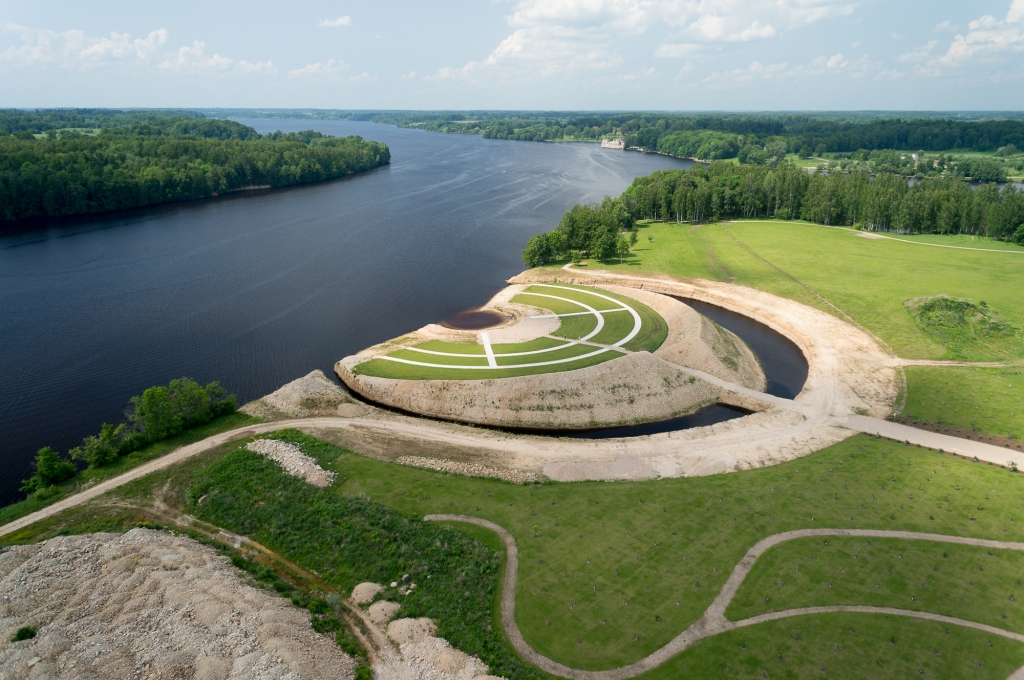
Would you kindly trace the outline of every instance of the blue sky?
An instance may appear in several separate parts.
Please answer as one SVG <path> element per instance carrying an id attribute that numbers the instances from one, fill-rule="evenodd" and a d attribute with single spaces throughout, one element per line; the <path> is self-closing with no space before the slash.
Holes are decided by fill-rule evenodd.
<path id="1" fill-rule="evenodd" d="M 1024 103 L 1024 0 L 516 0 L 424 2 L 356 2 L 227 3 L 180 1 L 165 3 L 105 1 L 101 3 L 0 0 L 0 106 L 277 107 L 442 109 L 786 110 L 801 109 L 1020 109 Z"/>

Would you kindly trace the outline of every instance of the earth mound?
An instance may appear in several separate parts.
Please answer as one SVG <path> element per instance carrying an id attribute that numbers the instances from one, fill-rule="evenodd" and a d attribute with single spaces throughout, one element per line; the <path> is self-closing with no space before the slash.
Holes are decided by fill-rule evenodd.
<path id="1" fill-rule="evenodd" d="M 749 389 L 764 391 L 766 379 L 755 356 L 740 339 L 677 300 L 660 294 L 613 286 L 596 288 L 612 305 L 625 297 L 668 328 L 655 352 L 628 350 L 625 341 L 612 346 L 588 342 L 586 337 L 574 343 L 584 351 L 614 350 L 618 356 L 602 363 L 569 370 L 551 366 L 551 372 L 490 378 L 485 370 L 453 371 L 443 379 L 400 378 L 362 373 L 357 367 L 385 356 L 400 356 L 414 363 L 416 355 L 401 350 L 420 347 L 430 361 L 437 355 L 467 357 L 481 365 L 486 359 L 481 348 L 474 354 L 450 355 L 456 344 L 488 348 L 484 337 L 461 330 L 452 332 L 435 324 L 345 358 L 334 369 L 349 388 L 376 403 L 409 412 L 448 420 L 501 427 L 556 430 L 587 429 L 653 422 L 690 414 L 717 402 L 754 410 L 762 408 L 761 403 L 713 384 L 683 370 L 688 367 Z M 512 301 L 530 297 L 528 287 L 513 285 L 498 294 L 485 308 L 501 309 L 512 321 L 502 329 L 488 333 L 486 342 L 506 342 L 506 337 L 524 343 L 567 339 L 555 335 L 560 318 L 577 319 L 586 312 L 569 312 L 556 319 L 549 310 Z M 545 304 L 545 299 L 567 294 L 553 284 L 545 294 L 532 296 L 535 304 Z M 605 310 L 608 320 L 615 311 L 625 321 L 628 310 Z M 620 325 L 624 333 L 633 326 L 633 320 Z M 538 352 L 524 351 L 534 362 Z M 473 379 L 459 379 L 461 375 L 473 373 Z"/>
<path id="2" fill-rule="evenodd" d="M 353 679 L 355 662 L 330 639 L 312 631 L 308 612 L 295 608 L 290 602 L 247 584 L 227 558 L 192 540 L 146 529 L 135 529 L 125 534 L 98 534 L 54 538 L 41 544 L 11 547 L 0 553 L 0 664 L 4 677 L 124 680 L 141 677 L 195 678 L 204 680 L 330 678 Z M 39 630 L 33 639 L 15 643 L 9 642 L 15 629 L 32 625 Z"/>

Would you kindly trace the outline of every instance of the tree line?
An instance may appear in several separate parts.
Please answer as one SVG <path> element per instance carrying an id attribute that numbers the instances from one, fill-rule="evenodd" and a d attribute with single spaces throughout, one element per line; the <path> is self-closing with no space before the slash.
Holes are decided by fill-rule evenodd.
<path id="1" fill-rule="evenodd" d="M 864 171 L 812 173 L 789 166 L 743 165 L 720 162 L 683 170 L 665 170 L 635 179 L 621 196 L 598 205 L 576 206 L 566 213 L 554 231 L 533 237 L 523 252 L 524 263 L 530 267 L 572 257 L 579 249 L 602 261 L 616 252 L 607 247 L 612 241 L 633 232 L 636 220 L 644 219 L 696 223 L 738 218 L 801 219 L 820 224 L 850 226 L 875 231 L 894 231 L 906 234 L 975 234 L 1024 244 L 1024 192 L 1012 185 L 984 184 L 974 188 L 964 181 L 946 177 L 929 177 L 913 182 L 893 173 L 870 174 Z"/>
<path id="2" fill-rule="evenodd" d="M 83 214 L 206 197 L 250 186 L 278 187 L 329 180 L 389 163 L 391 153 L 385 144 L 356 137 L 329 137 L 313 131 L 260 135 L 254 129 L 232 121 L 153 114 L 84 119 L 110 126 L 93 130 L 50 127 L 36 134 L 26 130 L 0 136 L 0 219 L 8 221 L 29 218 Z M 48 114 L 41 116 L 35 128 L 80 121 Z M 7 127 L 30 125 L 23 117 L 8 116 Z"/>
<path id="3" fill-rule="evenodd" d="M 963 150 L 992 151 L 1012 145 L 1024 149 L 1024 116 L 1019 112 L 999 112 L 965 115 L 961 113 L 921 112 L 705 113 L 499 111 L 444 111 L 422 112 L 399 111 L 289 110 L 208 110 L 216 116 L 299 117 L 369 121 L 450 133 L 475 134 L 493 138 L 544 141 L 575 140 L 596 140 L 609 135 L 622 135 L 629 147 L 658 150 L 661 138 L 676 132 L 711 131 L 761 139 L 781 138 L 792 153 L 853 153 L 861 150 L 904 149 L 931 151 Z M 711 161 L 712 156 L 697 156 Z"/>
<path id="4" fill-rule="evenodd" d="M 34 463 L 35 473 L 28 479 L 23 481 L 21 491 L 27 493 L 40 491 L 75 477 L 79 473 L 78 461 L 92 468 L 104 466 L 123 456 L 187 430 L 207 423 L 218 417 L 232 413 L 236 410 L 236 398 L 215 382 L 203 386 L 188 378 L 173 379 L 168 386 L 154 386 L 131 398 L 127 412 L 127 421 L 115 426 L 104 422 L 98 434 L 86 437 L 80 445 L 70 450 L 66 457 L 49 447 L 39 449 Z"/>

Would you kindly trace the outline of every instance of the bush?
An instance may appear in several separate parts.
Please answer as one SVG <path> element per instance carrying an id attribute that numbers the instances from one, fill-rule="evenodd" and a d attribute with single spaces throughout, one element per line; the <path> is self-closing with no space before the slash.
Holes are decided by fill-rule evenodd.
<path id="1" fill-rule="evenodd" d="M 31 639 L 35 637 L 37 632 L 37 628 L 32 626 L 26 626 L 18 629 L 12 637 L 10 642 L 17 642 Z"/>
<path id="2" fill-rule="evenodd" d="M 34 464 L 35 474 L 22 483 L 21 492 L 31 493 L 51 486 L 71 478 L 77 474 L 77 468 L 72 462 L 62 459 L 59 454 L 48 447 L 44 447 L 38 451 Z"/>

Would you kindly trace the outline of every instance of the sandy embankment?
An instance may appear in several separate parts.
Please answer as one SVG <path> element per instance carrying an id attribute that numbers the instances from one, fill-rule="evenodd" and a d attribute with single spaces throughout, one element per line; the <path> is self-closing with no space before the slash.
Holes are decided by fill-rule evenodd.
<path id="1" fill-rule="evenodd" d="M 714 403 L 725 403 L 757 411 L 768 406 L 747 394 L 737 394 L 680 370 L 680 366 L 690 367 L 753 390 L 763 390 L 766 380 L 755 356 L 738 337 L 717 326 L 677 300 L 665 296 L 612 285 L 607 290 L 632 297 L 661 313 L 670 328 L 665 343 L 653 354 L 639 351 L 589 368 L 529 376 L 480 380 L 402 380 L 356 375 L 354 366 L 398 348 L 433 339 L 476 343 L 477 334 L 430 325 L 408 335 L 368 349 L 340 361 L 335 370 L 348 387 L 371 401 L 404 411 L 453 421 L 494 426 L 545 429 L 581 429 L 659 421 L 688 414 Z M 557 328 L 557 319 L 530 318 L 547 311 L 508 302 L 524 286 L 509 286 L 483 307 L 505 313 L 511 321 L 488 332 L 493 343 L 522 342 L 549 334 Z"/>
<path id="2" fill-rule="evenodd" d="M 0 667 L 4 678 L 38 678 L 126 680 L 141 677 L 216 679 L 259 678 L 270 680 L 326 678 L 351 679 L 355 663 L 329 638 L 312 631 L 308 612 L 295 608 L 289 601 L 248 584 L 226 557 L 192 540 L 156 531 L 136 528 L 128 533 L 57 537 L 40 544 L 10 547 L 0 553 Z M 36 637 L 28 641 L 9 643 L 15 629 L 30 625 L 39 628 Z"/>

